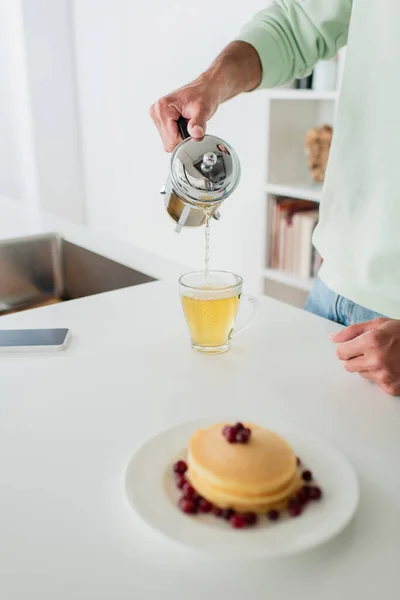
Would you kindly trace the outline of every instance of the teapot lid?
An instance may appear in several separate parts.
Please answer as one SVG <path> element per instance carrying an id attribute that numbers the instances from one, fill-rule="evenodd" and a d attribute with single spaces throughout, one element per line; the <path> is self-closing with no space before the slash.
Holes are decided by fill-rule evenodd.
<path id="1" fill-rule="evenodd" d="M 182 197 L 195 204 L 212 203 L 223 201 L 236 187 L 240 178 L 240 164 L 236 153 L 232 147 L 222 139 L 207 133 L 201 141 L 196 141 L 190 138 L 184 139 L 175 149 L 171 158 L 171 176 L 173 189 Z"/>

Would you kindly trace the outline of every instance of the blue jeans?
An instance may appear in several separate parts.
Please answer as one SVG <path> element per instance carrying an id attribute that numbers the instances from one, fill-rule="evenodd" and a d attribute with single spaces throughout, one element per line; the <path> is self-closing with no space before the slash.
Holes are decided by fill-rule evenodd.
<path id="1" fill-rule="evenodd" d="M 328 319 L 346 326 L 375 319 L 384 316 L 380 314 L 365 308 L 343 297 L 336 294 L 332 291 L 317 277 L 304 307 L 306 311 L 313 313 L 324 318 Z"/>

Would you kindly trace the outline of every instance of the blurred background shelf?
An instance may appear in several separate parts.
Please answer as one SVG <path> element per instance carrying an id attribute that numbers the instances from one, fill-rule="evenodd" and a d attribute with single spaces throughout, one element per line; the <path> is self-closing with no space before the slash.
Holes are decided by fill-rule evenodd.
<path id="1" fill-rule="evenodd" d="M 265 217 L 265 259 L 263 271 L 263 290 L 265 294 L 298 307 L 303 307 L 308 294 L 312 287 L 318 267 L 319 256 L 312 247 L 312 219 L 318 220 L 318 208 L 322 197 L 323 185 L 312 182 L 305 146 L 306 133 L 325 125 L 334 126 L 339 90 L 325 91 L 316 91 L 312 89 L 296 89 L 280 88 L 266 91 L 267 107 L 267 146 L 266 151 L 267 167 L 264 187 Z M 296 274 L 296 270 L 304 273 L 307 263 L 303 259 L 308 256 L 308 247 L 310 254 L 310 278 Z M 309 211 L 309 217 L 304 218 L 299 215 Z M 304 227 L 305 219 L 310 225 Z M 281 207 L 277 212 L 277 206 Z"/>
<path id="2" fill-rule="evenodd" d="M 320 202 L 323 186 L 316 184 L 283 185 L 279 184 L 270 183 L 266 185 L 266 192 L 272 195 L 290 198 L 308 200 L 315 202 Z"/>
<path id="3" fill-rule="evenodd" d="M 295 274 L 290 273 L 280 270 L 276 269 L 266 268 L 264 272 L 264 278 L 289 286 L 291 286 L 297 289 L 304 291 L 308 293 L 311 289 L 314 282 L 314 278 L 307 278 L 301 277 Z"/>
<path id="4" fill-rule="evenodd" d="M 268 91 L 268 95 L 270 99 L 277 100 L 321 100 L 336 101 L 338 97 L 339 92 L 337 90 L 333 91 L 317 91 L 313 90 L 291 89 L 274 89 Z"/>

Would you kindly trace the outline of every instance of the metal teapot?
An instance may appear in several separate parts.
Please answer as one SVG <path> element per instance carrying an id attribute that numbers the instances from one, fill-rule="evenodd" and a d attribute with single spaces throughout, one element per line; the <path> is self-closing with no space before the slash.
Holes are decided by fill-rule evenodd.
<path id="1" fill-rule="evenodd" d="M 240 164 L 236 153 L 230 145 L 220 138 L 208 134 L 200 141 L 195 141 L 191 139 L 188 133 L 186 120 L 182 116 L 177 122 L 183 140 L 175 149 L 171 157 L 170 172 L 166 185 L 159 192 L 165 196 L 165 204 L 168 214 L 177 223 L 175 231 L 180 232 L 183 227 L 196 227 L 204 224 L 208 215 L 218 220 L 220 216 L 218 210 L 223 201 L 235 190 L 240 178 Z"/>

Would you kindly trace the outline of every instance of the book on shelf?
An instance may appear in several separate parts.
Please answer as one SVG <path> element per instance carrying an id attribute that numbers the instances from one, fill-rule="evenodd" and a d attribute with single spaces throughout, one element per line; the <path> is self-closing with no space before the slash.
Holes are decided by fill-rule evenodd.
<path id="1" fill-rule="evenodd" d="M 314 277 L 317 273 L 322 260 L 312 244 L 312 236 L 318 220 L 318 204 L 305 200 L 297 200 L 282 198 L 271 199 L 269 216 L 271 225 L 270 234 L 270 267 L 295 274 L 304 277 Z"/>

